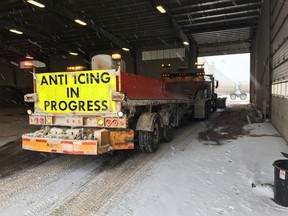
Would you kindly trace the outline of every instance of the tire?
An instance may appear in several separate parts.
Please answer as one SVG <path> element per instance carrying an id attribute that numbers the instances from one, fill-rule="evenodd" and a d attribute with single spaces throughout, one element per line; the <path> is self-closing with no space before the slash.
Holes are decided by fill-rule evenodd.
<path id="1" fill-rule="evenodd" d="M 245 100 L 247 97 L 248 96 L 244 93 L 243 92 L 240 96 L 241 101 L 242 100 Z"/>
<path id="2" fill-rule="evenodd" d="M 170 126 L 163 125 L 165 126 L 163 126 L 162 135 L 162 141 L 165 142 L 169 142 L 173 140 L 174 134 L 174 127 Z"/>
<path id="3" fill-rule="evenodd" d="M 211 102 L 211 113 L 215 112 L 217 109 L 217 104 L 216 99 L 212 99 Z"/>
<path id="4" fill-rule="evenodd" d="M 157 151 L 159 147 L 161 135 L 160 130 L 160 124 L 158 119 L 157 118 L 153 125 L 153 130 L 152 132 L 148 131 L 139 131 L 139 146 L 141 151 L 144 152 L 152 153 Z"/>
<path id="5" fill-rule="evenodd" d="M 148 131 L 139 131 L 139 136 L 138 134 L 139 138 L 139 147 L 141 151 L 142 152 L 146 152 L 145 144 L 146 142 L 146 138 L 147 140 L 146 135 L 147 137 L 146 132 Z"/>
<path id="6" fill-rule="evenodd" d="M 237 98 L 236 94 L 232 93 L 231 95 L 230 93 L 230 98 L 231 100 L 235 100 Z"/>
<path id="7" fill-rule="evenodd" d="M 206 102 L 205 105 L 205 113 L 204 120 L 209 118 L 209 117 L 211 110 L 210 102 Z"/>

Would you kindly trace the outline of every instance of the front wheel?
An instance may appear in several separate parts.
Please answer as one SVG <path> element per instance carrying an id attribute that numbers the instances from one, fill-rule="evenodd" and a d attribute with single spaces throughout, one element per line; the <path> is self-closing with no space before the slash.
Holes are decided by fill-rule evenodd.
<path id="1" fill-rule="evenodd" d="M 232 93 L 231 95 L 230 93 L 230 98 L 231 100 L 235 100 L 237 98 L 236 94 Z"/>

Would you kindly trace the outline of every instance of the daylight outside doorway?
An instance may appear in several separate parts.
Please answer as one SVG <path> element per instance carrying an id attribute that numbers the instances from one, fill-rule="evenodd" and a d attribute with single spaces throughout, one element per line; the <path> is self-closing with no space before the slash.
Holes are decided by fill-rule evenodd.
<path id="1" fill-rule="evenodd" d="M 214 74 L 215 79 L 219 81 L 219 86 L 215 91 L 218 95 L 218 97 L 222 98 L 226 97 L 226 105 L 228 106 L 234 104 L 248 104 L 250 101 L 250 53 L 245 54 L 225 55 L 202 57 L 198 57 L 198 63 L 205 63 L 205 74 Z"/>

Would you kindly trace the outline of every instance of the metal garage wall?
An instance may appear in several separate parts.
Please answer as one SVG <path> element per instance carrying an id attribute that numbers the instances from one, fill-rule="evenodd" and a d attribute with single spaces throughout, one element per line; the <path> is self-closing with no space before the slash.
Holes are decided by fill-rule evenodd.
<path id="1" fill-rule="evenodd" d="M 11 66 L 10 67 L 10 63 L 6 63 L 2 62 L 0 64 L 1 71 L 0 69 L 0 86 L 15 86 L 15 74 Z"/>
<path id="2" fill-rule="evenodd" d="M 270 50 L 269 43 L 270 39 L 269 34 L 269 0 L 267 0 L 262 3 L 262 12 L 259 19 L 259 23 L 257 28 L 256 37 L 255 37 L 252 45 L 251 60 L 251 81 L 250 85 L 251 97 L 251 102 L 256 105 L 259 109 L 263 111 L 263 105 L 266 101 L 270 99 L 270 72 L 269 68 L 270 60 Z"/>
<path id="3" fill-rule="evenodd" d="M 271 64 L 272 70 L 272 116 L 271 116 L 273 124 L 286 140 L 288 140 L 288 129 L 287 125 L 288 121 L 288 117 L 287 113 L 288 109 L 288 1 L 271 0 L 271 15 L 272 13 L 271 22 L 271 46 L 272 66 Z"/>

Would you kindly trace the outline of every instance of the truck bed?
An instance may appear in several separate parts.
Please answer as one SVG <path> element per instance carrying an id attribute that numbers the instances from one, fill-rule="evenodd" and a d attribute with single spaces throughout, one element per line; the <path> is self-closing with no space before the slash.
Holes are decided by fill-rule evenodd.
<path id="1" fill-rule="evenodd" d="M 173 103 L 191 103 L 195 94 L 199 88 L 205 84 L 203 81 L 199 82 L 195 81 L 191 82 L 183 81 L 184 82 L 179 81 L 176 83 L 162 81 L 140 75 L 123 72 L 121 74 L 121 87 L 120 91 L 125 92 L 128 99 L 122 103 L 125 106 L 149 105 L 153 105 Z"/>

